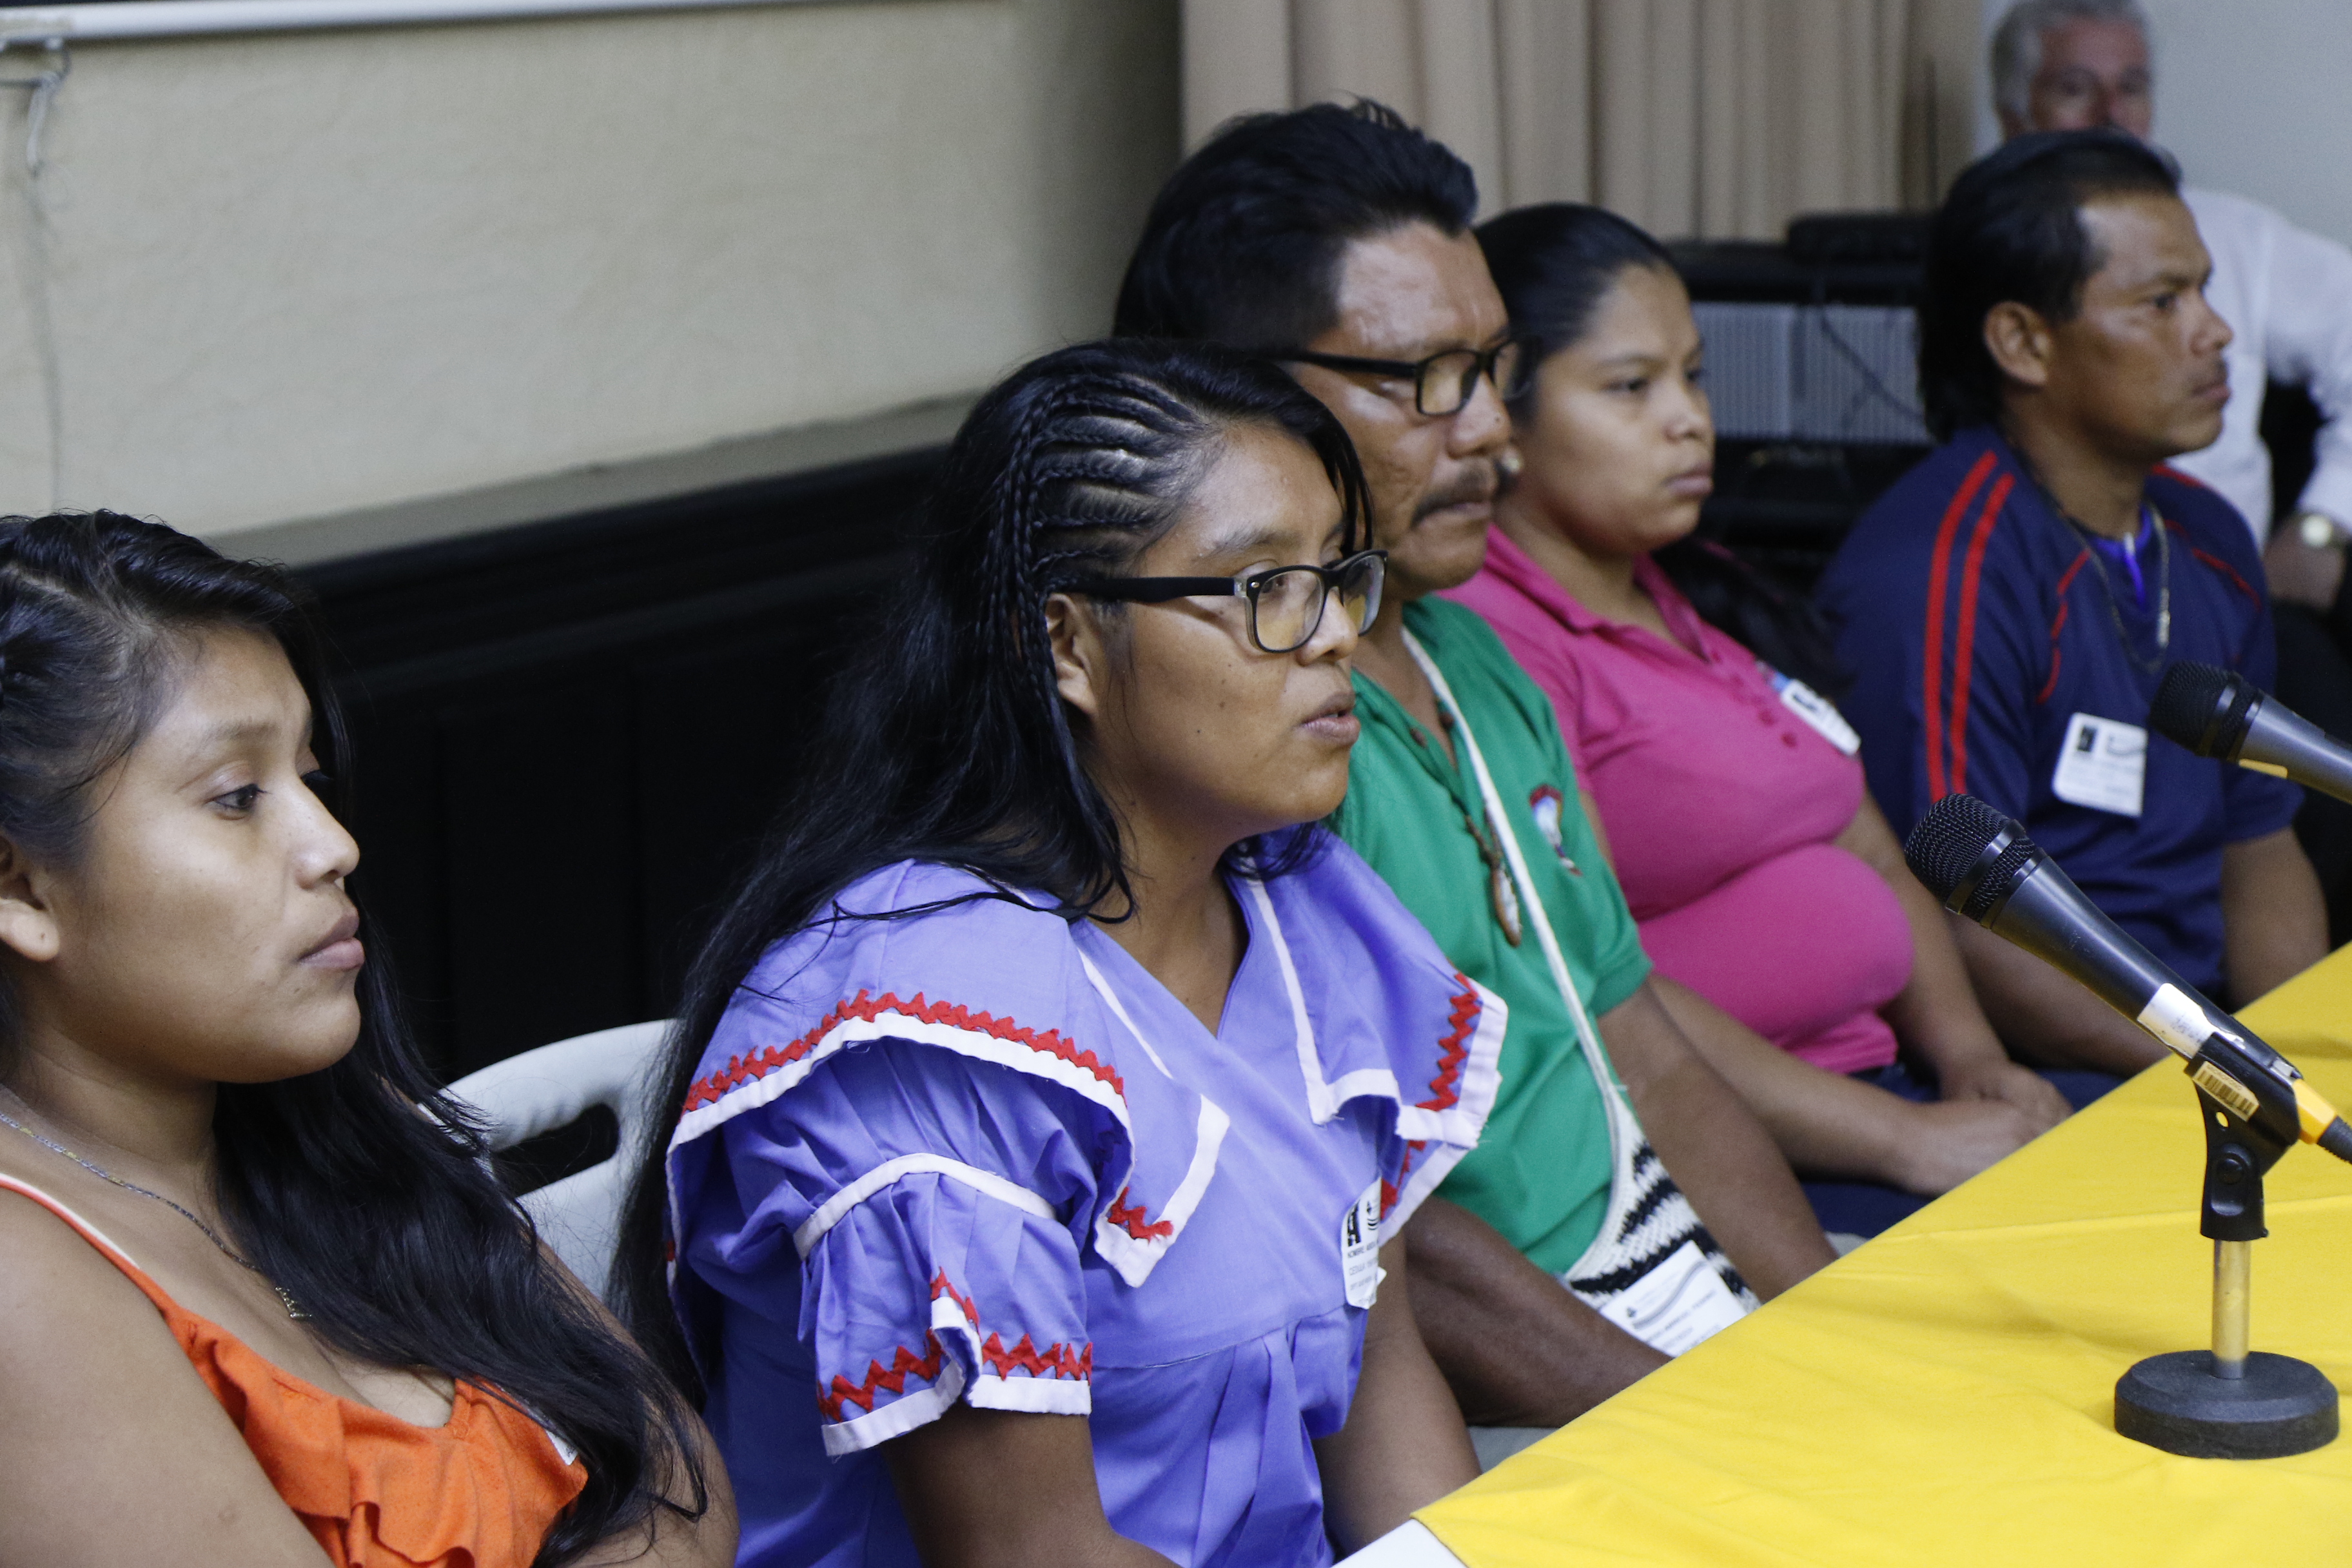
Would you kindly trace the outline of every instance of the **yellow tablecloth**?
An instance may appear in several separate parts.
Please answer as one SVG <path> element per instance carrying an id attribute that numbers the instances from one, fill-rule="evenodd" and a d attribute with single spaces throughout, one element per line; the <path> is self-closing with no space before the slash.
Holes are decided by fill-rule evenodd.
<path id="1" fill-rule="evenodd" d="M 2117 1436 L 2111 1426 L 2115 1382 L 2138 1358 L 2210 1342 L 2210 1244 L 2197 1234 L 2203 1142 L 2188 1079 L 2171 1062 L 2158 1067 L 1725 1332 L 1419 1516 L 1471 1568 L 1583 1563 L 2067 1565 L 2250 1562 L 2352 1563 L 2352 1433 L 2312 1455 L 2262 1461 L 2185 1460 Z M 2267 1178 L 2269 1237 L 2253 1250 L 2253 1347 L 2311 1360 L 2352 1397 L 2352 1168 L 2305 1145 L 2290 1152 Z M 2352 1108 L 2352 949 L 2344 950 L 2244 1012 L 2247 1024 L 2291 1058 L 2339 1108 Z"/>

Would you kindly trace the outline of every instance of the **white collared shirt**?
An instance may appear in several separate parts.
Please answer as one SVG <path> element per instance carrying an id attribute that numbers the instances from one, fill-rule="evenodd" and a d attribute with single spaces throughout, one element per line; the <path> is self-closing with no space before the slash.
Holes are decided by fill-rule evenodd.
<path id="1" fill-rule="evenodd" d="M 2266 539 L 2272 521 L 2271 460 L 2258 430 L 2265 381 L 2305 384 L 2325 422 L 2316 439 L 2316 468 L 2299 501 L 2352 526 L 2352 422 L 2343 417 L 2352 410 L 2352 249 L 2297 227 L 2265 205 L 2233 195 L 2184 186 L 2183 194 L 2214 263 L 2207 298 L 2236 334 L 2226 354 L 2231 393 L 2221 435 L 2210 447 L 2173 459 L 2175 466 L 2221 492 L 2246 517 L 2258 543 Z"/>

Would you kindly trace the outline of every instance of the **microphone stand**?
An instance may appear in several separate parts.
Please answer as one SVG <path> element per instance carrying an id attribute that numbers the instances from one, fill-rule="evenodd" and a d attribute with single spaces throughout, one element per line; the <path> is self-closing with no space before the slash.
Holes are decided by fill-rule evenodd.
<path id="1" fill-rule="evenodd" d="M 2233 1079 L 2199 1076 L 2197 1090 L 2207 1148 L 2200 1232 L 2214 1243 L 2211 1350 L 2161 1353 L 2136 1363 L 2116 1384 L 2115 1419 L 2118 1434 L 2171 1453 L 2196 1458 L 2252 1458 L 2284 1457 L 2321 1447 L 2338 1436 L 2338 1392 L 2317 1368 L 2302 1360 L 2250 1349 L 2252 1247 L 2266 1234 L 2263 1177 L 2298 1139 L 2269 1124 L 2279 1118 L 2246 1096 L 2247 1117 L 2206 1089 L 2211 1080 L 2233 1100 L 2245 1092 Z M 2198 1057 L 2202 1061 L 2231 1048 L 2217 1036 Z"/>
<path id="2" fill-rule="evenodd" d="M 2352 1126 L 2284 1058 L 2214 1008 L 2098 910 L 2013 820 L 1968 795 L 1940 800 L 1915 825 L 1904 848 L 1906 864 L 1948 909 L 2052 964 L 2182 1056 L 2195 1089 L 2208 1148 L 2200 1231 L 2215 1244 L 2211 1349 L 2152 1356 L 2133 1366 L 2116 1385 L 2115 1417 L 2118 1434 L 2172 1453 L 2208 1458 L 2271 1458 L 2306 1452 L 2335 1440 L 2339 1426 L 2337 1390 L 2309 1363 L 2250 1350 L 2251 1243 L 2266 1235 L 2263 1178 L 2290 1147 L 2304 1140 L 2352 1163 Z M 2199 682 L 2198 667 L 2175 667 L 2166 679 L 2168 692 Z M 2191 691 L 2183 702 L 2159 701 L 2159 707 L 2209 708 L 2213 700 Z"/>

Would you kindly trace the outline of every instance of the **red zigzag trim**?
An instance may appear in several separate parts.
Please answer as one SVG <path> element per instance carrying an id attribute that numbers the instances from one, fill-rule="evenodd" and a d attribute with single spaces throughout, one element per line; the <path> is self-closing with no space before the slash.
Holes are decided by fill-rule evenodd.
<path id="1" fill-rule="evenodd" d="M 851 1018 L 871 1022 L 887 1012 L 913 1017 L 924 1022 L 969 1030 L 1028 1047 L 1084 1069 L 1124 1098 L 1123 1079 L 1116 1069 L 1055 1031 L 1038 1031 L 953 1004 L 929 1003 L 919 992 L 912 1001 L 902 1001 L 890 992 L 876 999 L 864 989 L 825 1014 L 811 1030 L 788 1044 L 730 1058 L 724 1068 L 693 1083 L 683 1106 L 687 1112 L 715 1102 L 731 1091 L 805 1057 L 830 1031 Z"/>
<path id="2" fill-rule="evenodd" d="M 1026 1334 L 1009 1351 L 1004 1347 L 1000 1335 L 992 1332 L 982 1350 L 982 1360 L 1001 1377 L 1009 1376 L 1015 1368 L 1034 1375 L 1089 1381 L 1091 1373 L 1091 1342 L 1075 1352 L 1067 1343 L 1056 1342 L 1039 1352 Z"/>
<path id="3" fill-rule="evenodd" d="M 1149 1240 L 1172 1237 L 1175 1228 L 1171 1221 L 1148 1222 L 1147 1209 L 1140 1205 L 1130 1207 L 1126 1205 L 1132 1187 L 1123 1187 L 1111 1205 L 1107 1216 L 1109 1223 L 1121 1227 L 1130 1236 L 1139 1240 Z"/>
<path id="4" fill-rule="evenodd" d="M 1427 1146 L 1427 1140 L 1409 1141 L 1395 1183 L 1383 1178 L 1381 1183 L 1381 1218 L 1384 1222 L 1396 1205 L 1401 1194 L 1402 1185 L 1409 1176 L 1419 1155 Z"/>
<path id="5" fill-rule="evenodd" d="M 945 1355 L 936 1333 L 926 1333 L 925 1340 L 926 1354 L 919 1359 L 904 1347 L 897 1348 L 892 1366 L 887 1370 L 877 1362 L 869 1362 L 869 1370 L 863 1384 L 853 1384 L 837 1373 L 826 1393 L 820 1394 L 820 1405 L 829 1421 L 840 1422 L 844 1403 L 854 1403 L 866 1412 L 872 1412 L 877 1386 L 895 1394 L 903 1394 L 908 1376 L 919 1376 L 928 1382 L 936 1382 Z"/>
<path id="6" fill-rule="evenodd" d="M 981 1321 L 972 1298 L 957 1291 L 941 1269 L 931 1282 L 931 1300 L 936 1301 L 943 1293 L 956 1303 L 971 1324 L 976 1329 Z"/>
<path id="7" fill-rule="evenodd" d="M 1467 1041 L 1483 1010 L 1475 988 L 1467 977 L 1457 972 L 1453 978 L 1464 988 L 1453 998 L 1449 1020 L 1452 1031 L 1439 1041 L 1441 1053 L 1438 1074 L 1430 1081 L 1431 1097 L 1418 1102 L 1417 1108 L 1436 1110 L 1447 1110 L 1458 1102 L 1460 1080 L 1467 1052 Z"/>
<path id="8" fill-rule="evenodd" d="M 1449 1019 L 1451 1032 L 1440 1040 L 1440 1070 L 1431 1081 L 1432 1097 L 1417 1102 L 1417 1108 L 1442 1111 L 1458 1103 L 1460 1081 L 1467 1055 L 1467 1044 L 1484 1008 L 1469 978 L 1457 972 L 1453 977 L 1464 989 L 1453 997 Z M 1401 1196 L 1401 1186 L 1412 1169 L 1418 1154 L 1426 1148 L 1427 1140 L 1410 1141 L 1395 1183 L 1383 1179 L 1381 1185 L 1381 1216 L 1384 1220 Z"/>
<path id="9" fill-rule="evenodd" d="M 904 1347 L 897 1348 L 890 1368 L 872 1361 L 863 1384 L 854 1385 L 838 1373 L 818 1402 L 828 1421 L 841 1422 L 845 1405 L 853 1404 L 869 1414 L 873 1409 L 877 1389 L 902 1395 L 909 1376 L 935 1383 L 943 1364 L 945 1352 L 935 1331 L 925 1336 L 925 1354 L 919 1358 Z M 997 1333 L 992 1333 L 982 1348 L 982 1358 L 1002 1378 L 1018 1369 L 1031 1375 L 1091 1381 L 1092 1342 L 1075 1350 L 1059 1341 L 1039 1351 L 1026 1333 L 1009 1350 Z M 957 1290 L 941 1269 L 931 1281 L 930 1300 L 945 1295 L 954 1302 L 976 1329 L 980 1321 L 974 1299 Z"/>

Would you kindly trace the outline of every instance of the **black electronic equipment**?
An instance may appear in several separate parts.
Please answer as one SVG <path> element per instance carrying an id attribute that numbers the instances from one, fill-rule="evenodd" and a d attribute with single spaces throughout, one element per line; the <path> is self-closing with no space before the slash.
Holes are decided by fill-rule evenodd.
<path id="1" fill-rule="evenodd" d="M 1740 241 L 1688 243 L 1673 247 L 1706 345 L 1707 384 L 1717 429 L 1716 490 L 1705 510 L 1702 527 L 1799 592 L 1807 591 L 1856 517 L 1927 449 L 1916 401 L 1914 305 L 1919 294 L 1923 215 L 1822 213 L 1792 221 L 1786 244 Z"/>

